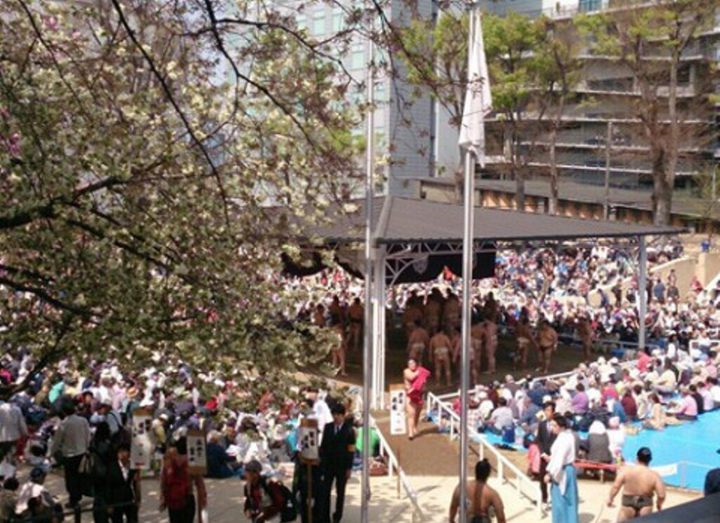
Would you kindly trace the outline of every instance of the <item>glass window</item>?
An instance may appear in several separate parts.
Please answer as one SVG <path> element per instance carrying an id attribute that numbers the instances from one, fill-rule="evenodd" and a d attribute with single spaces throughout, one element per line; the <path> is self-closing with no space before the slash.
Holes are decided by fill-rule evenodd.
<path id="1" fill-rule="evenodd" d="M 325 10 L 315 12 L 313 16 L 313 24 L 312 31 L 313 35 L 318 36 L 325 34 Z"/>
<path id="2" fill-rule="evenodd" d="M 343 30 L 345 23 L 344 16 L 344 12 L 338 8 L 334 8 L 333 11 L 333 32 L 339 32 Z"/>
<path id="3" fill-rule="evenodd" d="M 351 69 L 364 69 L 366 65 L 365 63 L 364 46 L 361 44 L 357 44 L 353 46 L 351 60 Z"/>

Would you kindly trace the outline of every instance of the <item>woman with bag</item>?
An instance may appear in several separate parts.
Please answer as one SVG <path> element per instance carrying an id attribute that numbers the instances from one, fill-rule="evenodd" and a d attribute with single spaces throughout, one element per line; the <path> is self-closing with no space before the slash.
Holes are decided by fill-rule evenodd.
<path id="1" fill-rule="evenodd" d="M 193 523 L 198 506 L 202 509 L 207 508 L 207 495 L 202 475 L 190 475 L 187 454 L 187 439 L 183 437 L 169 445 L 164 457 L 161 475 L 161 490 L 160 511 L 168 510 L 170 523 Z M 193 490 L 193 484 L 197 493 L 197 502 Z"/>

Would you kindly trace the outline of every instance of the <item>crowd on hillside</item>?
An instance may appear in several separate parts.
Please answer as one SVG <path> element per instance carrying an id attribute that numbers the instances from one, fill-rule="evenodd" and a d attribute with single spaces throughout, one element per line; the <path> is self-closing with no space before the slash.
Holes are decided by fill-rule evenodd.
<path id="1" fill-rule="evenodd" d="M 322 391 L 314 387 L 292 388 L 285 400 L 266 390 L 253 409 L 237 411 L 238 398 L 247 400 L 247 391 L 220 376 L 200 373 L 178 360 L 171 364 L 135 373 L 122 370 L 115 362 L 95 363 L 82 373 L 65 362 L 40 374 L 28 387 L 0 405 L 0 522 L 60 522 L 63 515 L 80 509 L 83 496 L 92 496 L 91 510 L 95 522 L 137 521 L 141 501 L 140 474 L 159 476 L 161 485 L 161 509 L 167 510 L 171 522 L 189 522 L 208 502 L 202 474 L 194 474 L 188 456 L 198 449 L 188 449 L 188 433 L 201 433 L 206 442 L 206 478 L 245 478 L 246 482 L 246 514 L 255 521 L 271 521 L 297 499 L 298 508 L 308 499 L 298 479 L 307 469 L 296 465 L 302 444 L 298 440 L 300 421 L 305 418 L 317 420 L 320 462 L 314 468 L 317 505 L 314 521 L 330 521 L 329 496 L 323 496 L 334 485 L 342 493 L 355 458 L 356 428 L 352 394 Z M 140 411 L 152 420 L 146 426 L 153 447 L 150 470 L 135 470 L 131 459 L 133 415 Z M 21 352 L 15 355 L 5 354 L 0 360 L 0 378 L 4 385 L 21 382 L 33 364 L 32 357 Z M 58 491 L 51 492 L 44 485 L 48 473 L 62 466 L 68 502 L 60 504 Z M 335 522 L 342 516 L 342 499 L 334 511 Z M 287 491 L 281 484 L 295 485 L 295 491 Z M 269 493 L 269 505 L 263 495 Z"/>

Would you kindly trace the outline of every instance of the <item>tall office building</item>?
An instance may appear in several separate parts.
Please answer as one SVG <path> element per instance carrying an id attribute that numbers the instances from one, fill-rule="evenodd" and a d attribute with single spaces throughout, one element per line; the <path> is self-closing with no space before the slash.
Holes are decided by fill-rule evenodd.
<path id="1" fill-rule="evenodd" d="M 374 118 L 376 153 L 381 162 L 378 170 L 384 177 L 382 190 L 388 195 L 410 195 L 415 191 L 412 179 L 420 177 L 430 177 L 434 174 L 436 137 L 435 106 L 429 94 L 408 85 L 406 71 L 401 60 L 388 56 L 383 50 L 376 50 L 375 60 L 394 66 L 394 74 L 381 74 L 376 78 L 374 94 L 377 107 Z M 345 0 L 335 3 L 301 0 L 277 0 L 276 5 L 288 14 L 294 15 L 299 26 L 307 30 L 308 34 L 314 38 L 321 39 L 330 37 L 343 29 L 348 12 L 357 7 L 359 2 Z M 341 57 L 345 68 L 358 83 L 365 81 L 368 61 L 368 45 L 366 39 L 357 34 L 352 37 L 348 52 Z M 404 24 L 413 16 L 432 18 L 436 16 L 436 3 L 431 0 L 419 0 L 413 14 L 404 0 L 391 0 L 385 14 L 393 24 Z M 365 98 L 365 90 L 355 90 L 349 94 L 358 102 Z M 355 132 L 363 135 L 364 128 L 360 127 Z"/>

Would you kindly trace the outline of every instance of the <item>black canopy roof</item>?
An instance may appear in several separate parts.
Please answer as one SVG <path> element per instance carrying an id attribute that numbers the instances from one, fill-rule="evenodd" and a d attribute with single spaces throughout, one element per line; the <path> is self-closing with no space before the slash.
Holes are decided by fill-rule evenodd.
<path id="1" fill-rule="evenodd" d="M 669 226 L 663 227 L 631 223 L 583 219 L 493 208 L 477 207 L 475 211 L 475 239 L 489 241 L 519 241 L 562 240 L 680 234 L 684 229 Z M 418 199 L 388 196 L 375 198 L 373 202 L 373 222 L 377 244 L 461 242 L 463 237 L 463 206 Z M 317 228 L 315 233 L 330 243 L 364 242 L 364 201 L 355 201 L 354 211 L 340 216 L 332 224 Z"/>

